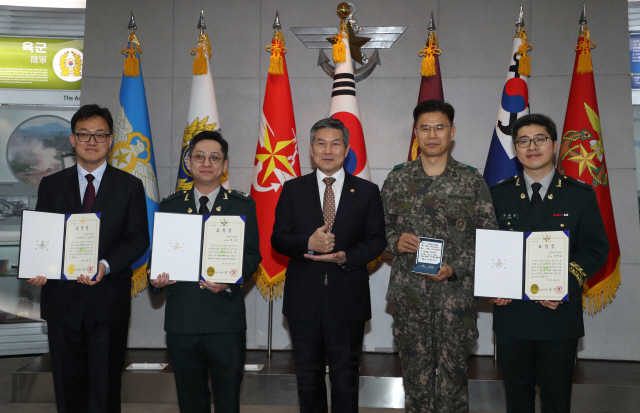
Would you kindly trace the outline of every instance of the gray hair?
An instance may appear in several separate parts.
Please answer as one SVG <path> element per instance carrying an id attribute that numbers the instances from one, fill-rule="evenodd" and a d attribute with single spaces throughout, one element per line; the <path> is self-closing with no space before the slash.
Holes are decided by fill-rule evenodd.
<path id="1" fill-rule="evenodd" d="M 310 133 L 310 141 L 312 145 L 315 139 L 316 133 L 319 129 L 329 128 L 339 130 L 342 132 L 342 136 L 345 146 L 349 146 L 349 131 L 346 127 L 343 122 L 338 119 L 332 118 L 327 118 L 317 121 L 312 127 Z"/>

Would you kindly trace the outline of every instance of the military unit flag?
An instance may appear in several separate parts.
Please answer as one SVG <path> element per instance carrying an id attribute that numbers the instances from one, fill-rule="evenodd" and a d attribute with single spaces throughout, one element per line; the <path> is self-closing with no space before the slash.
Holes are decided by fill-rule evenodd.
<path id="1" fill-rule="evenodd" d="M 429 33 L 426 45 L 422 51 L 420 51 L 419 56 L 423 57 L 421 72 L 421 80 L 418 101 L 420 103 L 427 100 L 436 99 L 444 101 L 441 73 L 439 63 L 439 56 L 441 52 L 438 48 L 438 39 L 435 33 L 436 29 L 432 12 L 428 27 Z M 412 161 L 418 158 L 421 152 L 419 146 L 415 133 L 415 125 L 412 124 L 411 130 L 412 132 L 408 157 L 408 161 Z"/>
<path id="2" fill-rule="evenodd" d="M 214 88 L 210 68 L 209 60 L 211 56 L 211 47 L 209 38 L 204 32 L 205 26 L 202 14 L 198 26 L 200 33 L 196 48 L 191 50 L 191 54 L 195 55 L 193 67 L 193 72 L 189 105 L 186 126 L 184 131 L 180 159 L 180 163 L 176 185 L 176 190 L 187 190 L 193 188 L 193 177 L 187 166 L 188 152 L 188 146 L 191 138 L 203 131 L 215 130 L 220 131 L 220 125 Z M 226 171 L 222 179 L 223 187 L 230 189 Z"/>
<path id="3" fill-rule="evenodd" d="M 517 24 L 517 32 L 513 40 L 512 51 L 510 56 L 506 81 L 502 94 L 500 104 L 483 176 L 489 187 L 511 176 L 521 173 L 522 167 L 517 159 L 511 135 L 511 127 L 518 118 L 528 114 L 530 110 L 528 94 L 528 78 L 530 74 L 530 66 L 528 52 L 531 48 L 528 42 L 521 11 Z"/>
<path id="4" fill-rule="evenodd" d="M 283 184 L 288 180 L 301 175 L 294 114 L 290 86 L 284 53 L 286 52 L 284 37 L 279 29 L 279 22 L 277 18 L 278 25 L 271 44 L 266 50 L 271 51 L 270 65 L 265 94 L 255 159 L 253 179 L 250 193 L 256 204 L 262 261 L 254 277 L 258 289 L 269 302 L 281 296 L 285 278 L 285 274 L 288 258 L 274 251 L 270 242 L 275 218 L 275 210 Z"/>
<path id="5" fill-rule="evenodd" d="M 145 89 L 140 64 L 140 43 L 134 31 L 134 27 L 130 22 L 130 34 L 127 47 L 121 51 L 126 56 L 119 97 L 120 104 L 115 117 L 113 134 L 114 138 L 109 158 L 109 162 L 112 166 L 130 173 L 142 180 L 145 189 L 149 229 L 151 237 L 154 213 L 159 208 L 159 194 L 155 162 Z M 133 275 L 131 291 L 132 297 L 136 295 L 147 287 L 146 265 L 149 258 L 150 248 L 132 265 Z"/>
<path id="6" fill-rule="evenodd" d="M 583 14 L 576 52 L 573 74 L 559 153 L 558 166 L 559 173 L 581 180 L 592 186 L 596 193 L 599 206 L 606 230 L 610 248 L 607 261 L 603 268 L 589 279 L 583 286 L 583 307 L 591 316 L 601 310 L 612 301 L 621 282 L 620 273 L 620 253 L 614 217 L 604 150 L 603 138 L 597 100 L 591 56 L 591 49 L 597 45 L 590 40 L 590 33 L 586 26 L 586 21 Z"/>

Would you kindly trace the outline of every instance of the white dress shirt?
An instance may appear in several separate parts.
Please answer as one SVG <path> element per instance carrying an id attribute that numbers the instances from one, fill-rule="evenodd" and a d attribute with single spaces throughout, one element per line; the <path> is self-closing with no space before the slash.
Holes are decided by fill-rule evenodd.
<path id="1" fill-rule="evenodd" d="M 96 196 L 105 171 L 107 164 L 106 159 L 105 162 L 95 170 L 93 172 L 89 172 L 82 168 L 78 162 L 77 166 L 80 194 L 81 200 L 84 200 L 84 196 L 88 182 L 85 176 L 89 173 L 94 176 L 93 184 L 95 189 Z"/>
<path id="2" fill-rule="evenodd" d="M 97 196 L 99 187 L 103 177 L 105 171 L 107 166 L 106 159 L 101 166 L 100 166 L 92 172 L 88 172 L 77 163 L 77 169 L 79 182 L 79 186 L 81 201 L 83 201 L 87 186 L 88 185 L 88 181 L 85 176 L 90 173 L 94 177 L 93 184 L 95 191 L 95 195 Z M 110 273 L 110 267 L 108 262 L 104 259 L 98 261 L 103 263 L 106 269 L 105 274 L 106 275 Z"/>
<path id="3" fill-rule="evenodd" d="M 332 177 L 337 180 L 331 186 L 334 193 L 335 203 L 335 208 L 337 212 L 342 190 L 344 184 L 345 174 L 344 168 L 341 169 L 331 176 L 325 174 L 318 169 L 316 171 L 319 192 L 321 205 L 321 209 L 323 210 L 324 192 L 325 194 L 326 185 L 322 180 L 327 177 Z"/>

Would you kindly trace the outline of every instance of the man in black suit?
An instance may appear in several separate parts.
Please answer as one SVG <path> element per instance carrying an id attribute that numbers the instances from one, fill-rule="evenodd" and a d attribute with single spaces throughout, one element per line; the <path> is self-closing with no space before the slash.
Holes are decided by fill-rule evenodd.
<path id="1" fill-rule="evenodd" d="M 170 281 L 170 274 L 163 272 L 150 281 L 153 293 L 159 293 L 163 287 L 169 286 L 165 312 L 165 330 L 167 334 L 167 345 L 173 365 L 180 411 L 184 413 L 211 413 L 211 393 L 214 397 L 214 409 L 216 413 L 240 413 L 240 392 L 246 355 L 246 321 L 243 284 L 222 284 L 200 279 L 199 283 Z M 259 248 L 259 236 L 255 201 L 248 195 L 239 191 L 227 190 L 221 186 L 221 180 L 228 167 L 228 143 L 218 131 L 203 131 L 192 138 L 189 144 L 188 166 L 193 176 L 194 187 L 190 189 L 178 191 L 165 197 L 160 204 L 160 212 L 214 215 L 237 215 L 245 217 L 245 226 L 242 277 L 246 281 L 257 270 L 261 259 Z M 208 387 L 209 376 L 211 380 L 211 392 Z"/>
<path id="2" fill-rule="evenodd" d="M 98 274 L 80 274 L 76 281 L 66 280 L 49 280 L 39 275 L 28 280 L 31 285 L 43 286 L 41 297 L 41 316 L 48 322 L 48 335 L 57 407 L 59 412 L 120 412 L 120 386 L 126 348 L 130 310 L 130 298 L 132 271 L 131 265 L 144 254 L 149 245 L 147 213 L 143 183 L 132 175 L 110 166 L 106 160 L 109 149 L 113 141 L 113 121 L 109 110 L 95 105 L 84 105 L 72 116 L 70 141 L 77 154 L 78 164 L 42 179 L 39 189 L 36 210 L 45 212 L 66 213 L 101 213 Z"/>
<path id="3" fill-rule="evenodd" d="M 339 119 L 322 119 L 312 127 L 310 151 L 317 168 L 316 172 L 285 182 L 275 212 L 275 220 L 271 242 L 276 251 L 290 258 L 287 268 L 284 292 L 283 314 L 287 317 L 293 347 L 301 412 L 328 412 L 325 381 L 326 360 L 328 358 L 332 412 L 358 412 L 359 360 L 363 339 L 365 322 L 371 318 L 368 264 L 377 258 L 385 249 L 384 217 L 378 185 L 352 175 L 344 170 L 343 164 L 349 151 L 349 131 Z"/>
<path id="4" fill-rule="evenodd" d="M 581 293 L 585 282 L 605 264 L 609 248 L 607 236 L 598 205 L 595 191 L 586 183 L 562 175 L 555 170 L 553 163 L 558 147 L 556 125 L 545 115 L 531 114 L 520 118 L 513 124 L 512 137 L 518 159 L 523 166 L 523 174 L 502 181 L 490 188 L 500 229 L 523 231 L 569 231 L 569 302 L 495 299 L 493 326 L 496 336 L 498 357 L 504 376 L 508 412 L 526 413 L 535 411 L 535 385 L 540 388 L 542 412 L 569 412 L 575 360 L 579 338 L 584 336 Z"/>

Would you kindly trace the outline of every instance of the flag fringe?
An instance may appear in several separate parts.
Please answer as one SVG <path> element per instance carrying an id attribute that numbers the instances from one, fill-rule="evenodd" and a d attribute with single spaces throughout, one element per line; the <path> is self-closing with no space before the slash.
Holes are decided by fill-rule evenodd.
<path id="1" fill-rule="evenodd" d="M 346 48 L 344 44 L 342 39 L 347 38 L 347 30 L 346 23 L 342 20 L 339 31 L 334 37 L 330 38 L 334 43 L 332 48 L 334 64 L 342 63 L 346 61 Z"/>
<path id="2" fill-rule="evenodd" d="M 208 70 L 207 59 L 211 57 L 211 51 L 209 39 L 208 35 L 202 32 L 201 33 L 198 39 L 198 43 L 197 47 L 191 50 L 191 54 L 196 55 L 193 65 L 193 75 L 204 75 L 208 74 Z"/>
<path id="3" fill-rule="evenodd" d="M 616 292 L 621 284 L 620 265 L 620 257 L 618 257 L 618 261 L 614 270 L 607 278 L 590 288 L 585 283 L 582 297 L 583 311 L 587 312 L 590 316 L 594 317 L 595 314 L 603 310 L 607 305 L 611 303 L 616 296 Z"/>
<path id="4" fill-rule="evenodd" d="M 419 53 L 419 56 L 423 57 L 421 66 L 421 70 L 420 74 L 424 77 L 436 76 L 435 55 L 441 55 L 441 52 L 438 48 L 438 41 L 437 37 L 434 32 L 430 32 L 427 44 Z"/>
<path id="5" fill-rule="evenodd" d="M 272 44 L 266 47 L 266 50 L 271 53 L 269 70 L 268 71 L 269 74 L 278 75 L 284 74 L 284 61 L 283 56 L 287 51 L 284 45 L 284 37 L 280 31 L 276 31 L 274 35 L 272 40 Z"/>
<path id="6" fill-rule="evenodd" d="M 517 55 L 520 56 L 518 67 L 518 74 L 521 76 L 529 77 L 531 73 L 530 57 L 527 53 L 533 48 L 529 42 L 528 44 L 528 37 L 526 31 L 522 28 L 520 28 L 515 36 L 520 38 L 522 42 L 517 51 Z"/>
<path id="7" fill-rule="evenodd" d="M 129 35 L 128 41 L 128 45 L 125 49 L 121 49 L 121 53 L 126 56 L 124 63 L 124 75 L 128 77 L 138 77 L 140 74 L 139 58 L 136 56 L 142 52 L 139 45 L 139 40 L 133 31 Z"/>
<path id="8" fill-rule="evenodd" d="M 259 291 L 267 301 L 272 301 L 282 296 L 286 275 L 286 270 L 283 270 L 274 277 L 270 277 L 262 265 L 260 263 L 258 270 L 253 274 L 253 278 Z"/>
<path id="9" fill-rule="evenodd" d="M 366 265 L 368 270 L 372 270 L 374 269 L 380 264 L 382 260 L 381 256 L 378 257 Z"/>
<path id="10" fill-rule="evenodd" d="M 593 71 L 592 61 L 590 48 L 591 49 L 596 47 L 596 43 L 590 41 L 590 34 L 589 30 L 585 28 L 581 35 L 580 39 L 578 40 L 578 44 L 575 48 L 576 52 L 581 52 L 578 58 L 578 64 L 576 69 L 576 73 L 581 74 L 592 73 Z"/>
<path id="11" fill-rule="evenodd" d="M 146 272 L 147 268 L 147 263 L 138 268 L 133 271 L 133 275 L 131 285 L 131 298 L 137 297 L 138 294 L 145 290 L 148 286 L 148 277 Z"/>

